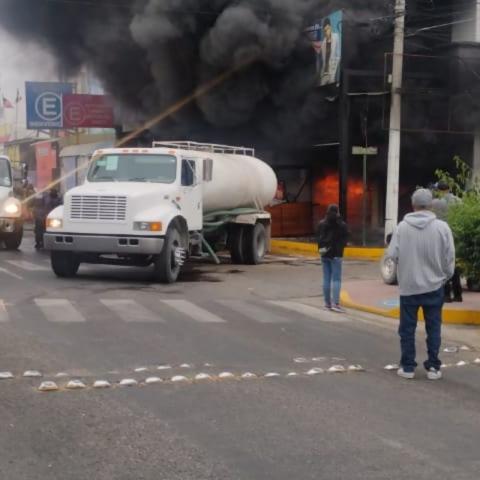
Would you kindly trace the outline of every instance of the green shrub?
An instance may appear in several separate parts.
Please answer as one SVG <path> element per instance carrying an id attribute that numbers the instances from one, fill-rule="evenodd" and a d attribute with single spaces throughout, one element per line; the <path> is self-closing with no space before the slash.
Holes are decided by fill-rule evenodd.
<path id="1" fill-rule="evenodd" d="M 447 219 L 454 236 L 458 263 L 467 278 L 480 279 L 480 196 L 470 193 L 462 196 L 462 203 L 455 204 L 449 210 Z"/>
<path id="2" fill-rule="evenodd" d="M 473 173 L 469 166 L 459 158 L 457 156 L 454 160 L 456 164 L 456 172 L 455 176 L 443 171 L 437 171 L 436 174 L 439 179 L 447 182 L 450 186 L 452 192 L 460 198 L 462 202 L 451 205 L 449 209 L 447 219 L 454 235 L 457 259 L 457 263 L 462 269 L 465 276 L 471 279 L 480 280 L 480 185 L 479 180 L 473 177 Z"/>

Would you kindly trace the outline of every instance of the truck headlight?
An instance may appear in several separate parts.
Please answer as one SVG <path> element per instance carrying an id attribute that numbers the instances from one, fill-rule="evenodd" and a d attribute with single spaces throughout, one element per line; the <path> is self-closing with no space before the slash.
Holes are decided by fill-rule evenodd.
<path id="1" fill-rule="evenodd" d="M 144 231 L 157 232 L 161 232 L 163 228 L 163 226 L 161 222 L 134 222 L 134 230 Z"/>
<path id="2" fill-rule="evenodd" d="M 48 218 L 46 222 L 46 227 L 49 228 L 54 229 L 58 229 L 62 228 L 63 224 L 63 222 L 61 219 L 55 218 Z"/>
<path id="3" fill-rule="evenodd" d="M 6 203 L 4 207 L 4 212 L 7 214 L 12 215 L 16 215 L 20 213 L 21 209 L 21 208 L 18 202 L 13 199 L 9 199 Z"/>

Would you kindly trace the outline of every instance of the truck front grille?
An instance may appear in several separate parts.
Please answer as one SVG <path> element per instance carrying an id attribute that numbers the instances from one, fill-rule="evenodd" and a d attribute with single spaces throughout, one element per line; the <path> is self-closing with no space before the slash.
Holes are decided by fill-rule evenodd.
<path id="1" fill-rule="evenodd" d="M 71 197 L 70 220 L 88 220 L 111 221 L 125 221 L 127 209 L 127 198 L 123 196 L 86 196 L 74 195 Z"/>

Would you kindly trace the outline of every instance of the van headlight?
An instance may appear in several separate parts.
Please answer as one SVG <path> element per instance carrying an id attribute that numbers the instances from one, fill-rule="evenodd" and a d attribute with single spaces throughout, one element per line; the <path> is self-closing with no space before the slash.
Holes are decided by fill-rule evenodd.
<path id="1" fill-rule="evenodd" d="M 46 222 L 46 227 L 52 229 L 59 229 L 63 227 L 63 222 L 61 219 L 55 218 L 48 218 Z"/>
<path id="2" fill-rule="evenodd" d="M 17 200 L 13 199 L 8 199 L 3 208 L 4 212 L 9 215 L 17 215 L 21 212 L 21 208 L 19 203 Z"/>

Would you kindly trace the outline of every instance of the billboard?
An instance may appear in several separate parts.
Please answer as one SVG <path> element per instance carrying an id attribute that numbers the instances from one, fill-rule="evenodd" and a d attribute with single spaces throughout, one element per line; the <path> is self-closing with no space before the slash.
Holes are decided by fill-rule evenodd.
<path id="1" fill-rule="evenodd" d="M 114 125 L 114 117 L 113 106 L 110 98 L 103 95 L 63 95 L 63 116 L 64 120 L 63 124 L 64 128 L 112 128 Z"/>
<path id="2" fill-rule="evenodd" d="M 114 128 L 114 115 L 113 106 L 110 98 L 103 95 L 87 95 L 73 94 L 73 85 L 66 83 L 50 83 L 26 82 L 27 128 L 36 130 L 43 129 L 95 128 Z"/>
<path id="3" fill-rule="evenodd" d="M 27 129 L 59 129 L 63 128 L 63 103 L 62 98 L 64 94 L 73 94 L 73 85 L 68 83 L 32 82 L 26 82 Z"/>
<path id="4" fill-rule="evenodd" d="M 316 66 L 316 72 L 319 86 L 331 85 L 340 83 L 342 52 L 342 33 L 343 12 L 339 10 L 323 18 L 314 25 L 308 28 L 306 32 L 312 44 L 315 56 Z"/>
<path id="5" fill-rule="evenodd" d="M 53 147 L 51 142 L 46 141 L 35 145 L 36 171 L 36 184 L 37 188 L 42 189 L 49 185 L 53 178 L 53 171 L 57 165 L 57 156 L 56 151 Z"/>
<path id="6" fill-rule="evenodd" d="M 8 142 L 11 138 L 11 126 L 8 124 L 0 124 L 0 144 L 2 144 Z"/>

